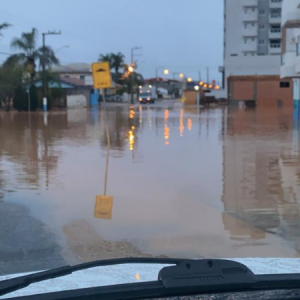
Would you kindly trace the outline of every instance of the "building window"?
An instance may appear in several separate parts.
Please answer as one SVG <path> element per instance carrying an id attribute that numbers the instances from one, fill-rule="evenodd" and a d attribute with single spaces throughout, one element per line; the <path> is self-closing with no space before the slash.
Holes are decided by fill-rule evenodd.
<path id="1" fill-rule="evenodd" d="M 255 23 L 252 23 L 252 27 L 256 26 L 255 25 Z"/>
<path id="2" fill-rule="evenodd" d="M 290 86 L 290 82 L 280 82 L 280 88 L 289 88 Z"/>
<path id="3" fill-rule="evenodd" d="M 259 39 L 258 43 L 262 45 L 263 44 L 265 44 L 265 40 L 261 39 Z"/>
<path id="4" fill-rule="evenodd" d="M 265 29 L 265 25 L 263 24 L 259 24 L 259 29 Z"/>
<path id="5" fill-rule="evenodd" d="M 260 9 L 259 11 L 259 15 L 265 15 L 265 9 Z"/>
<path id="6" fill-rule="evenodd" d="M 255 40 L 255 38 L 252 38 L 253 43 Z"/>
<path id="7" fill-rule="evenodd" d="M 244 44 L 247 44 L 247 39 L 244 39 Z"/>
<path id="8" fill-rule="evenodd" d="M 296 50 L 297 56 L 300 56 L 300 43 L 297 43 L 296 46 Z"/>
<path id="9" fill-rule="evenodd" d="M 83 81 L 85 80 L 85 75 L 80 75 L 80 80 L 84 80 Z"/>

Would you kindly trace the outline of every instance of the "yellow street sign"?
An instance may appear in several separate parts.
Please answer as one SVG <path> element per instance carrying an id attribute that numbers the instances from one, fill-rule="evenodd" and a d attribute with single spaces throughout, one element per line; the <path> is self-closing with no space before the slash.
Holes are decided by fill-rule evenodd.
<path id="1" fill-rule="evenodd" d="M 95 218 L 105 219 L 110 220 L 112 219 L 113 199 L 113 197 L 111 196 L 96 196 L 95 210 L 94 213 Z"/>
<path id="2" fill-rule="evenodd" d="M 93 75 L 94 83 L 94 88 L 96 89 L 107 88 L 111 88 L 112 86 L 111 78 L 110 67 L 109 62 L 99 62 L 97 63 L 93 63 L 92 66 Z"/>

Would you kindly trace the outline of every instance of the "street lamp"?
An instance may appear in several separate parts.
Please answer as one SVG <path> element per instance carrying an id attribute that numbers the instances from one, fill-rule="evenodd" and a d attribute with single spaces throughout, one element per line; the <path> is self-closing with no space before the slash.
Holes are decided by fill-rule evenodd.
<path id="1" fill-rule="evenodd" d="M 134 75 L 132 74 L 134 71 L 134 65 L 135 67 L 134 60 L 134 54 L 135 50 L 139 50 L 143 48 L 141 47 L 136 47 L 138 46 L 131 48 L 131 65 L 128 69 L 131 74 L 130 77 L 131 75 L 131 104 L 134 104 Z"/>
<path id="2" fill-rule="evenodd" d="M 193 81 L 191 77 L 190 76 L 187 80 L 188 82 L 192 82 Z"/>
<path id="3" fill-rule="evenodd" d="M 71 46 L 69 45 L 66 45 L 62 46 L 55 51 L 55 53 L 57 53 L 63 49 L 65 48 L 69 48 Z"/>
<path id="4" fill-rule="evenodd" d="M 133 66 L 129 66 L 128 69 L 128 70 L 130 73 L 134 72 L 134 70 Z"/>
<path id="5" fill-rule="evenodd" d="M 179 76 L 180 78 L 184 78 L 184 74 L 182 73 L 180 73 Z"/>
<path id="6" fill-rule="evenodd" d="M 197 91 L 199 90 L 199 86 L 197 85 L 193 88 Z"/>
<path id="7" fill-rule="evenodd" d="M 156 69 L 156 75 L 155 79 L 156 85 L 156 94 L 157 96 L 158 88 L 158 71 L 162 69 L 164 70 L 164 74 L 167 75 L 169 74 L 169 70 L 165 68 L 161 67 L 157 68 Z"/>
<path id="8" fill-rule="evenodd" d="M 61 35 L 61 31 L 58 32 L 54 31 L 49 31 L 45 33 L 42 33 L 43 41 L 43 46 L 42 51 L 43 49 L 42 65 L 43 83 L 43 101 L 44 111 L 47 111 L 47 106 L 46 89 L 46 63 L 45 65 L 46 56 L 45 39 L 47 35 Z"/>

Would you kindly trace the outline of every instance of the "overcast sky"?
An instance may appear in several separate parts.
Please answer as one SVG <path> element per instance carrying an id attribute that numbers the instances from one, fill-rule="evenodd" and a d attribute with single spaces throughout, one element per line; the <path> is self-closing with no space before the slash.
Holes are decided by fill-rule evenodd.
<path id="1" fill-rule="evenodd" d="M 223 1 L 219 0 L 87 0 L 12 0 L 6 1 L 0 0 L 0 22 L 10 22 L 14 26 L 3 32 L 3 36 L 0 41 L 0 51 L 10 52 L 10 42 L 13 37 L 19 37 L 22 32 L 30 31 L 33 26 L 39 30 L 41 43 L 41 33 L 50 30 L 62 30 L 62 36 L 48 36 L 46 42 L 56 50 L 65 45 L 70 45 L 70 47 L 61 49 L 57 54 L 62 64 L 77 62 L 85 62 L 90 63 L 97 60 L 100 53 L 121 52 L 125 54 L 127 63 L 130 63 L 130 49 L 135 46 L 140 46 L 144 48 L 138 52 L 142 56 L 136 57 L 139 61 L 139 71 L 146 77 L 154 77 L 156 67 L 166 67 L 172 72 L 182 72 L 196 79 L 199 70 L 206 75 L 206 67 L 210 67 L 211 73 L 211 78 L 219 80 L 218 66 L 222 65 L 223 41 Z M 0 55 L 2 62 L 4 57 Z"/>

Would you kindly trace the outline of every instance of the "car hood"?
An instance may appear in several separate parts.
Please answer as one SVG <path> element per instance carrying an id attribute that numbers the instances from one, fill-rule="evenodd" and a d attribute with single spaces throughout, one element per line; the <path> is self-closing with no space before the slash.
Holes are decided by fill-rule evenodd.
<path id="1" fill-rule="evenodd" d="M 70 275 L 33 284 L 28 287 L 13 293 L 0 297 L 0 299 L 5 299 L 13 297 L 47 293 L 68 290 L 72 290 L 91 287 L 102 286 L 149 281 L 157 281 L 158 273 L 165 265 L 160 265 L 132 264 L 130 265 L 123 265 L 100 267 L 90 269 L 76 272 Z M 300 259 L 296 258 L 292 259 L 276 258 L 247 258 L 237 259 L 229 259 L 242 263 L 252 270 L 256 274 L 275 274 L 300 273 Z M 28 274 L 17 274 L 4 276 L 0 277 L 0 281 Z"/>

